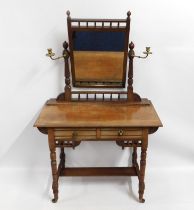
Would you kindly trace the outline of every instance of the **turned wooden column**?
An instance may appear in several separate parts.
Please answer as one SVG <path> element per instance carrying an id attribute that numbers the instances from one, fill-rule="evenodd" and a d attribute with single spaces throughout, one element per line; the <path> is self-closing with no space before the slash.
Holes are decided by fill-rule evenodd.
<path id="1" fill-rule="evenodd" d="M 129 50 L 130 48 L 128 55 L 129 59 L 129 63 L 128 78 L 128 99 L 129 101 L 133 101 L 133 67 L 134 51 L 134 45 L 132 41 L 129 45 Z"/>
<path id="2" fill-rule="evenodd" d="M 71 86 L 70 82 L 71 84 L 70 75 L 69 64 L 69 60 L 70 54 L 68 50 L 68 43 L 65 41 L 63 44 L 64 52 L 63 50 L 63 55 L 65 55 L 64 57 L 65 67 L 64 71 L 65 81 L 64 96 L 65 101 L 71 101 Z"/>
<path id="3" fill-rule="evenodd" d="M 133 146 L 132 160 L 132 165 L 135 167 L 137 167 L 137 147 L 135 146 Z"/>
<path id="4" fill-rule="evenodd" d="M 54 130 L 52 129 L 48 129 L 48 140 L 50 152 L 51 165 L 52 173 L 53 182 L 52 183 L 52 188 L 54 196 L 54 198 L 52 200 L 53 203 L 56 203 L 58 199 L 58 172 L 57 167 L 56 154 L 56 150 L 54 138 Z"/>
<path id="5" fill-rule="evenodd" d="M 148 129 L 143 129 L 143 136 L 141 150 L 141 156 L 140 165 L 139 182 L 139 200 L 142 204 L 143 203 L 145 202 L 145 198 L 144 200 L 143 196 L 145 188 L 145 184 L 144 180 L 145 174 L 146 163 L 146 159 L 148 143 Z"/>
<path id="6" fill-rule="evenodd" d="M 61 147 L 60 158 L 60 165 L 59 163 L 60 170 L 63 170 L 65 167 L 65 158 L 64 147 Z"/>
<path id="7" fill-rule="evenodd" d="M 134 48 L 135 46 L 133 42 L 132 41 L 129 45 L 129 49 L 130 49 L 128 53 L 129 60 L 128 79 L 128 85 L 127 89 L 128 95 L 127 93 L 128 97 L 128 101 L 133 102 L 137 102 L 141 101 L 141 97 L 136 93 L 133 92 L 133 64 L 134 54 L 135 56 Z"/>

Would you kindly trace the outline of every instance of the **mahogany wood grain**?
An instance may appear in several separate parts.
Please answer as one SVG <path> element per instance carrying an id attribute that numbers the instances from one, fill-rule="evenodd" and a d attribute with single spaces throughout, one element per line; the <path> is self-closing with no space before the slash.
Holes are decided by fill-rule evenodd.
<path id="1" fill-rule="evenodd" d="M 48 135 L 52 170 L 53 182 L 52 186 L 54 197 L 53 202 L 57 202 L 58 196 L 58 180 L 59 176 L 138 176 L 139 182 L 139 200 L 142 204 L 145 201 L 143 197 L 144 193 L 145 185 L 144 179 L 145 175 L 146 157 L 148 142 L 148 133 L 150 128 L 153 133 L 155 128 L 162 126 L 162 124 L 151 102 L 148 104 L 114 103 L 108 103 L 104 102 L 100 103 L 95 103 L 67 102 L 65 103 L 46 104 L 43 108 L 34 126 L 41 128 L 48 129 Z M 92 136 L 93 140 L 97 140 L 97 136 L 100 137 L 99 140 L 115 140 L 118 145 L 123 147 L 132 147 L 134 148 L 132 160 L 132 167 L 117 168 L 65 168 L 65 160 L 64 147 L 74 147 L 80 144 L 82 137 L 88 141 Z M 57 171 L 56 147 L 61 147 L 60 162 Z M 138 166 L 137 159 L 137 147 L 141 147 L 141 154 L 140 167 Z M 76 141 L 78 135 L 80 141 Z M 67 141 L 69 136 L 71 142 L 73 143 Z"/>
<path id="2" fill-rule="evenodd" d="M 55 128 L 54 130 L 54 134 L 55 140 L 63 140 L 65 139 L 67 141 L 72 140 L 76 141 L 101 140 L 114 140 L 114 139 L 118 141 L 126 139 L 133 139 L 133 140 L 142 138 L 142 128 L 121 128 L 123 129 L 115 128 L 111 128 L 113 129 L 107 128 L 96 128 L 98 129 L 90 128 L 86 129 L 82 128 L 69 128 L 71 129 L 63 128 Z"/>
<path id="3" fill-rule="evenodd" d="M 148 105 L 129 105 L 124 103 L 116 104 L 100 103 L 92 103 L 88 102 L 84 103 L 79 102 L 73 103 L 75 102 L 67 102 L 67 103 L 52 105 L 45 105 L 42 110 L 39 116 L 34 125 L 36 127 L 79 127 L 79 128 L 83 127 L 87 128 L 88 127 L 109 127 L 107 128 L 114 127 L 161 127 L 162 124 L 152 104 Z"/>

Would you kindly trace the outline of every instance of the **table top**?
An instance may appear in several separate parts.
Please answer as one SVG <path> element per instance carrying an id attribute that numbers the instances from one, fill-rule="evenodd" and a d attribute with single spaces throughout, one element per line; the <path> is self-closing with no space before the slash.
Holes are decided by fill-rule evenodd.
<path id="1" fill-rule="evenodd" d="M 73 102 L 53 103 L 49 103 L 49 100 L 44 106 L 41 111 L 34 125 L 34 127 L 88 127 L 161 127 L 162 124 L 151 102 L 144 104 L 117 103 L 101 102 Z"/>

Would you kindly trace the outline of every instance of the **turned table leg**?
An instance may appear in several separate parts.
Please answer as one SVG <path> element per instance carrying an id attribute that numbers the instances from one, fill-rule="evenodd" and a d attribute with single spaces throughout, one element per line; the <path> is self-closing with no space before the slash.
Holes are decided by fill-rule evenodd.
<path id="1" fill-rule="evenodd" d="M 65 158 L 64 147 L 61 147 L 60 158 L 60 170 L 63 170 L 65 167 Z"/>
<path id="2" fill-rule="evenodd" d="M 135 146 L 133 146 L 132 160 L 132 164 L 135 168 L 137 165 L 137 147 Z"/>
<path id="3" fill-rule="evenodd" d="M 48 137 L 50 153 L 51 165 L 53 181 L 52 184 L 52 188 L 54 196 L 54 198 L 52 200 L 53 203 L 56 203 L 58 199 L 58 172 L 57 167 L 56 154 L 56 150 L 54 138 L 54 130 L 52 129 L 48 129 Z"/>
<path id="4" fill-rule="evenodd" d="M 148 131 L 149 130 L 145 129 L 143 131 L 143 136 L 141 150 L 141 156 L 140 165 L 139 182 L 139 201 L 142 203 L 146 202 L 145 201 L 145 199 L 143 197 L 145 186 L 144 180 L 145 174 L 146 162 L 146 158 L 148 142 Z"/>

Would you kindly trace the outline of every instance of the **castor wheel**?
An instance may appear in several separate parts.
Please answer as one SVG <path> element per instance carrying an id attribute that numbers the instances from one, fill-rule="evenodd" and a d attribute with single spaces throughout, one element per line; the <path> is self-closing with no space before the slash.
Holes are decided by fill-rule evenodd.
<path id="1" fill-rule="evenodd" d="M 58 199 L 59 198 L 53 198 L 52 201 L 52 203 L 56 203 Z"/>
<path id="2" fill-rule="evenodd" d="M 141 199 L 139 199 L 140 204 L 141 203 L 144 203 L 145 201 L 145 199 L 143 198 Z"/>

